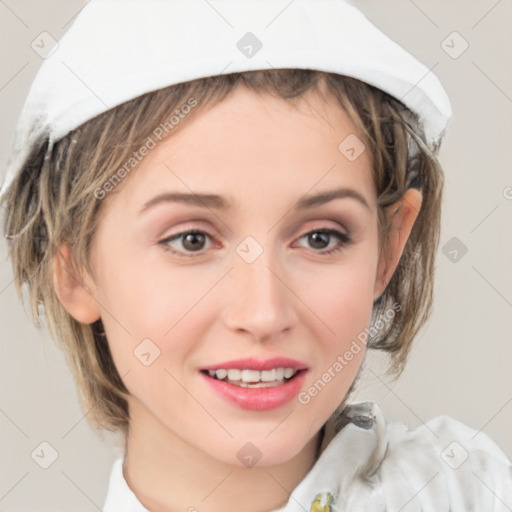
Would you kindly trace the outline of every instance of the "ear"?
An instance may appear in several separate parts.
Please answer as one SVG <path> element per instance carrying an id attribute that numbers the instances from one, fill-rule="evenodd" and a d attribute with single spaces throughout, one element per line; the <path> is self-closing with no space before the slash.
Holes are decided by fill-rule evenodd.
<path id="1" fill-rule="evenodd" d="M 72 317 L 79 322 L 87 324 L 93 323 L 100 318 L 100 309 L 93 295 L 94 291 L 91 278 L 87 275 L 84 277 L 76 268 L 72 260 L 68 246 L 60 246 L 54 259 L 54 287 L 59 300 Z"/>
<path id="2" fill-rule="evenodd" d="M 399 200 L 392 205 L 388 207 L 386 213 L 389 225 L 388 240 L 389 245 L 387 249 L 383 248 L 378 264 L 377 274 L 374 291 L 374 300 L 376 300 L 385 290 L 395 271 L 421 207 L 422 199 L 421 192 L 414 188 L 410 188 L 406 192 Z"/>

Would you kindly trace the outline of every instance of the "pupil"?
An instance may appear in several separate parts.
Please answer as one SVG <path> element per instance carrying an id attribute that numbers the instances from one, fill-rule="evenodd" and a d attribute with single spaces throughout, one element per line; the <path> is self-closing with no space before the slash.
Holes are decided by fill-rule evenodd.
<path id="1" fill-rule="evenodd" d="M 310 235 L 310 240 L 312 243 L 311 245 L 316 248 L 323 248 L 328 245 L 330 235 L 327 233 L 314 233 Z M 317 245 L 320 240 L 320 246 Z"/>
<path id="2" fill-rule="evenodd" d="M 183 244 L 185 248 L 192 250 L 197 250 L 201 248 L 202 244 L 204 244 L 204 235 L 200 233 L 188 233 L 185 237 Z M 199 242 L 199 246 L 198 247 L 197 242 Z"/>

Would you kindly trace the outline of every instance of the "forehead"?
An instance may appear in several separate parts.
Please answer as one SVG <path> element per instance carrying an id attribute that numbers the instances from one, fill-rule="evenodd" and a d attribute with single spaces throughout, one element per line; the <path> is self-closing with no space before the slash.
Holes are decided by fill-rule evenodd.
<path id="1" fill-rule="evenodd" d="M 226 98 L 211 106 L 201 108 L 174 133 L 156 145 L 137 167 L 127 181 L 125 197 L 127 202 L 146 200 L 157 191 L 161 193 L 165 188 L 185 192 L 207 192 L 225 196 L 230 204 L 240 202 L 241 198 L 279 196 L 300 198 L 310 190 L 316 192 L 341 186 L 357 187 L 366 194 L 367 202 L 371 204 L 374 194 L 373 180 L 368 153 L 352 120 L 332 96 L 311 91 L 289 100 L 239 87 Z M 347 149 L 358 151 L 354 159 L 354 151 L 347 153 Z"/>
<path id="2" fill-rule="evenodd" d="M 213 136 L 218 141 L 226 141 L 223 149 L 227 151 L 233 141 L 243 142 L 250 146 L 252 140 L 262 143 L 266 142 L 266 147 L 280 146 L 284 148 L 295 146 L 299 152 L 302 147 L 305 151 L 319 142 L 338 145 L 338 139 L 358 131 L 350 117 L 328 90 L 318 91 L 311 89 L 299 96 L 285 99 L 266 92 L 256 92 L 243 87 L 237 87 L 224 99 L 211 106 L 207 105 L 203 110 L 199 105 L 200 114 L 187 124 L 187 129 L 179 131 L 173 137 L 176 141 L 176 147 L 190 141 L 191 136 L 199 143 L 202 137 L 205 141 Z M 305 146 L 299 142 L 309 142 Z"/>

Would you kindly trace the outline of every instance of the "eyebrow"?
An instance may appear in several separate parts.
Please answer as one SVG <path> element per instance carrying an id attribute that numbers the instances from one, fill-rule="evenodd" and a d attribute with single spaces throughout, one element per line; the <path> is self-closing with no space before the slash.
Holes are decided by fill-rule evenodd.
<path id="1" fill-rule="evenodd" d="M 220 210 L 229 210 L 230 204 L 224 197 L 213 194 L 170 192 L 166 192 L 156 196 L 144 204 L 140 211 L 142 213 L 154 206 L 161 203 L 171 203 L 175 202 L 195 206 Z M 329 202 L 335 199 L 350 198 L 356 200 L 366 208 L 370 210 L 370 207 L 364 196 L 354 189 L 348 188 L 340 188 L 334 190 L 322 192 L 302 198 L 294 205 L 293 210 L 298 211 L 313 208 Z"/>

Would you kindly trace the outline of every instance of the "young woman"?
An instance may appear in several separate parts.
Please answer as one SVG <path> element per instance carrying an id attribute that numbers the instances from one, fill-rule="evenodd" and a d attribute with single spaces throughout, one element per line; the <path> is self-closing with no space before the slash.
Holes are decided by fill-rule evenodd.
<path id="1" fill-rule="evenodd" d="M 430 316 L 444 174 L 436 157 L 450 113 L 449 100 L 437 79 L 425 67 L 375 28 L 357 9 L 342 1 L 296 1 L 277 20 L 268 20 L 269 2 L 223 2 L 222 17 L 205 2 L 91 0 L 42 67 L 27 99 L 2 196 L 6 211 L 5 228 L 18 287 L 29 284 L 35 317 L 43 310 L 51 333 L 64 346 L 92 426 L 123 432 L 126 452 L 114 465 L 103 511 L 243 511 L 508 510 L 512 493 L 511 464 L 489 437 L 443 415 L 410 432 L 403 424 L 386 424 L 377 403 L 350 404 L 349 398 L 368 349 L 389 351 L 396 374 L 402 370 L 415 335 Z M 267 19 L 267 32 L 255 34 Z"/>

